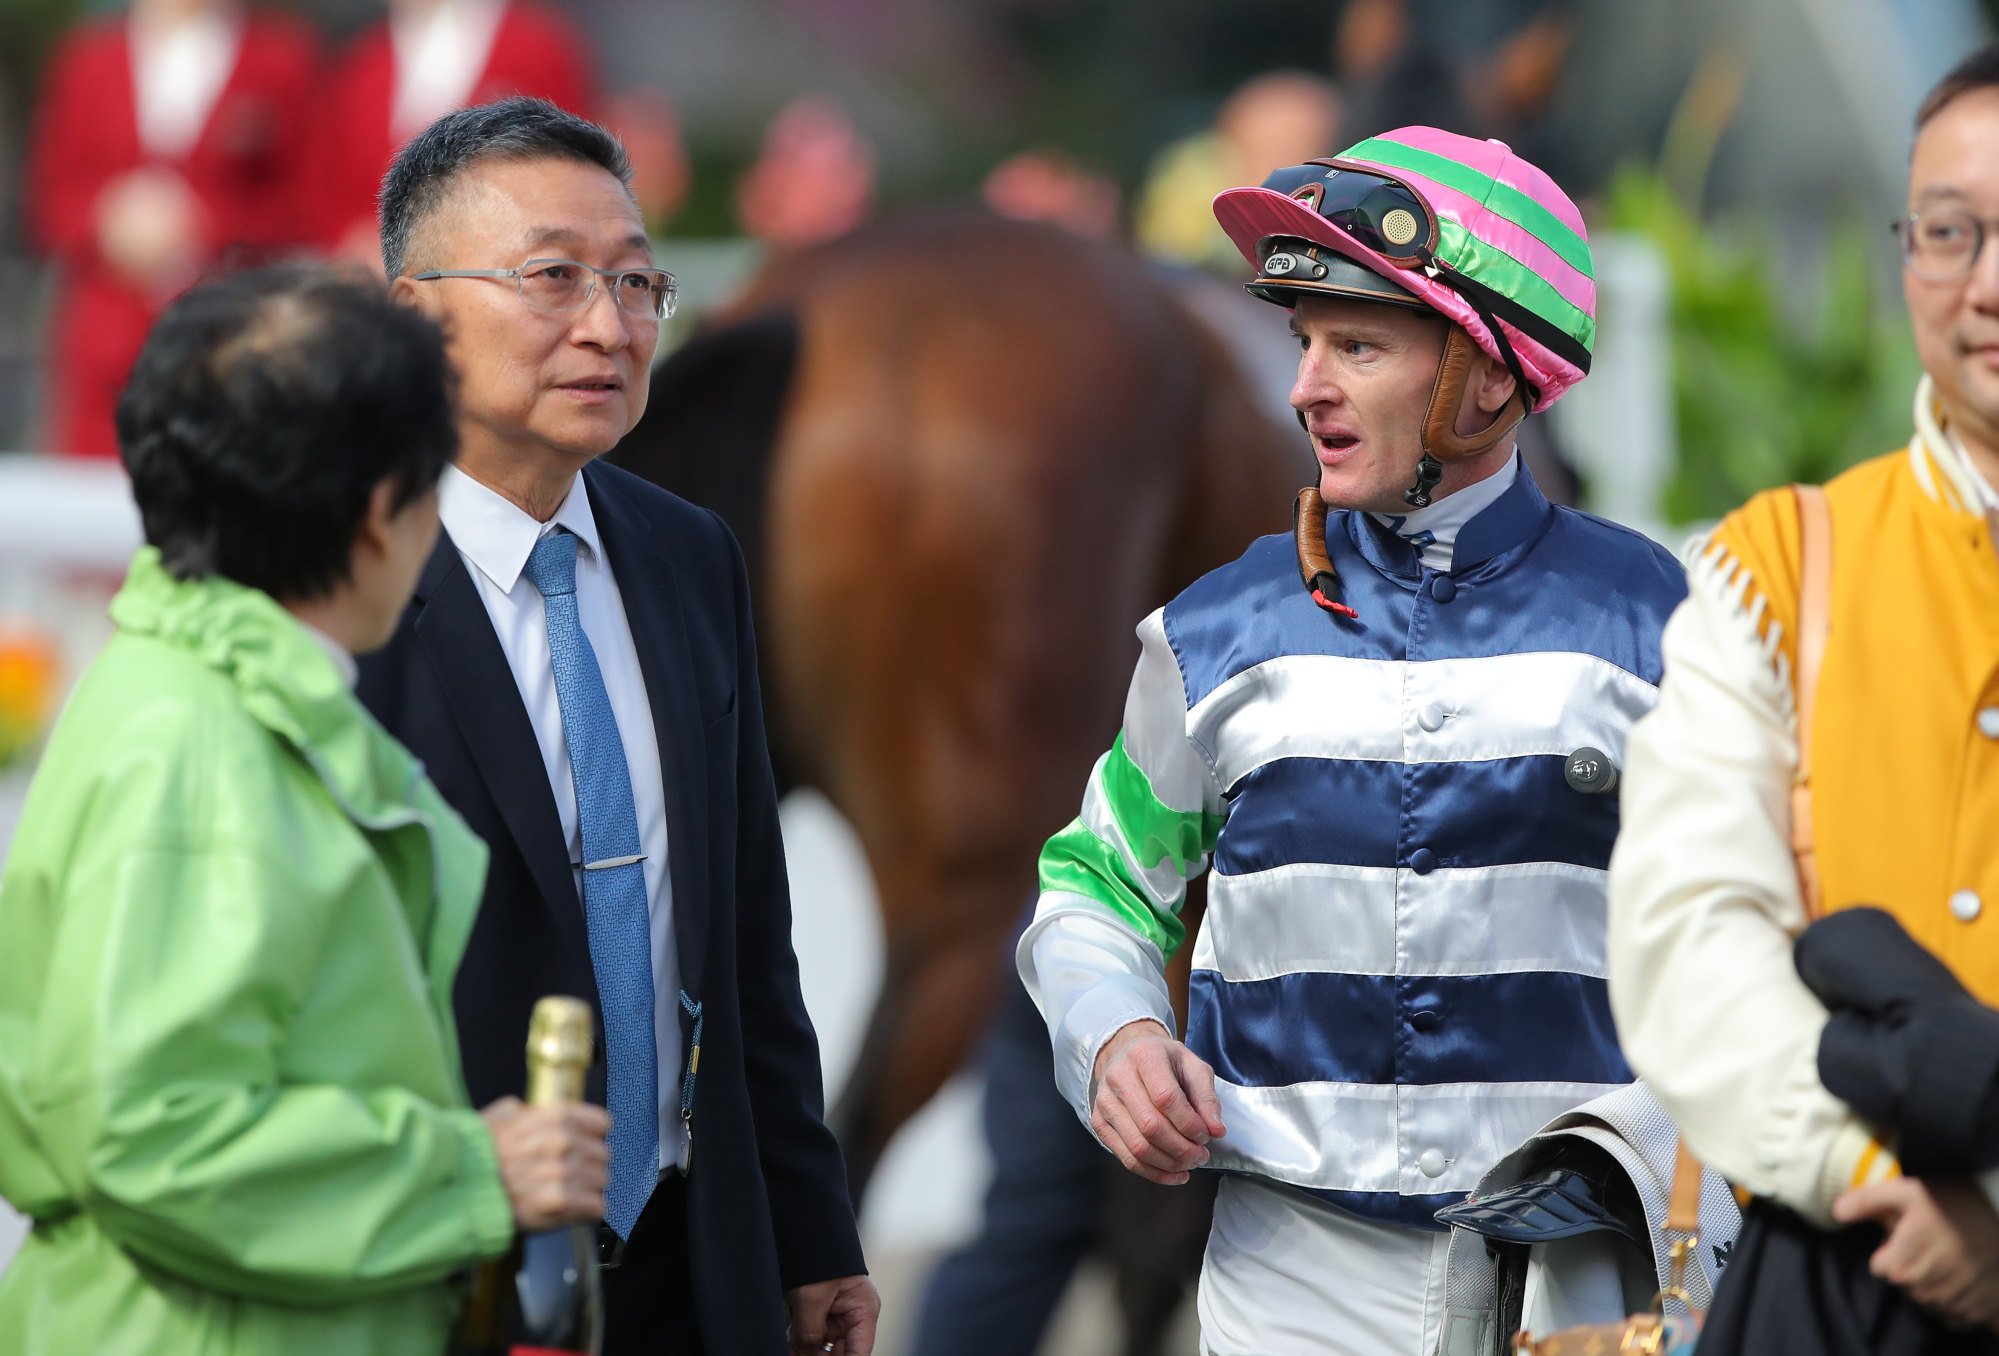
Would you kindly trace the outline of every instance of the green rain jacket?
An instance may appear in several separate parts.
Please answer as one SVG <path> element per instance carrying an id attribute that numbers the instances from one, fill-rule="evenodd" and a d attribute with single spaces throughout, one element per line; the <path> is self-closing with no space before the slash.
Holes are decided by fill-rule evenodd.
<path id="1" fill-rule="evenodd" d="M 118 632 L 78 685 L 47 747 L 0 879 L 0 1193 L 35 1224 L 0 1283 L 0 1353 L 80 1356 L 441 1352 L 454 1308 L 448 1276 L 508 1246 L 512 1220 L 489 1132 L 465 1103 L 449 991 L 478 903 L 486 853 L 407 754 L 356 702 L 327 652 L 267 595 L 219 580 L 177 582 L 143 549 L 110 610 Z"/>

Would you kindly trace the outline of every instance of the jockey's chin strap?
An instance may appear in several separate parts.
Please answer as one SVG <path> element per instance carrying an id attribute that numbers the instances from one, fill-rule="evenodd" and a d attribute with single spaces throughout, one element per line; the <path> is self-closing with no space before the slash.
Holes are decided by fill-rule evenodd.
<path id="1" fill-rule="evenodd" d="M 1489 451 L 1511 436 L 1532 406 L 1533 391 L 1496 319 L 1485 317 L 1515 379 L 1515 391 L 1483 428 L 1467 436 L 1456 432 L 1456 416 L 1462 406 L 1469 376 L 1481 351 L 1463 326 L 1451 325 L 1433 384 L 1421 432 L 1421 452 L 1415 484 L 1403 494 L 1404 500 L 1414 508 L 1429 507 L 1445 461 L 1469 460 Z M 1317 486 L 1301 488 L 1294 502 L 1294 535 L 1301 580 L 1315 602 L 1329 613 L 1355 620 L 1358 612 L 1338 599 L 1339 582 L 1325 545 L 1327 508 Z"/>

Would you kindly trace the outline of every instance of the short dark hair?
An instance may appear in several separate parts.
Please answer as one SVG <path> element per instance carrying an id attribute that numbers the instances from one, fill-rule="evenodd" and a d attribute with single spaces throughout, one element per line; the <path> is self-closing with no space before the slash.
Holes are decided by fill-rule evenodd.
<path id="1" fill-rule="evenodd" d="M 1961 60 L 1933 87 L 1920 106 L 1915 119 L 1915 127 L 1919 131 L 1948 105 L 1964 95 L 1986 88 L 1999 87 L 1999 42 L 1992 42 L 1979 47 Z"/>
<path id="2" fill-rule="evenodd" d="M 412 138 L 396 156 L 381 185 L 378 202 L 383 261 L 388 278 L 401 277 L 408 262 L 411 241 L 418 227 L 447 197 L 457 176 L 481 160 L 567 159 L 601 167 L 619 179 L 630 193 L 633 175 L 626 149 L 614 134 L 543 99 L 515 96 L 449 113 Z"/>
<path id="3" fill-rule="evenodd" d="M 286 601 L 320 596 L 347 579 L 354 537 L 377 485 L 393 482 L 398 509 L 432 489 L 457 452 L 452 376 L 440 329 L 414 309 L 393 304 L 383 284 L 315 265 L 287 264 L 251 270 L 198 286 L 172 303 L 154 326 L 132 370 L 115 412 L 118 438 L 149 543 L 160 551 L 165 568 L 182 579 L 218 574 Z"/>

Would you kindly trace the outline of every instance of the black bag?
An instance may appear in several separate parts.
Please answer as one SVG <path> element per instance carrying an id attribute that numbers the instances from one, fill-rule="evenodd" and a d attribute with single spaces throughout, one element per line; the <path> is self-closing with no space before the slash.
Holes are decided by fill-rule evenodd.
<path id="1" fill-rule="evenodd" d="M 1951 1329 L 1945 1321 L 1869 1271 L 1869 1258 L 1886 1236 L 1878 1226 L 1862 1224 L 1827 1233 L 1784 1207 L 1758 1198 L 1750 1206 L 1696 1348 L 1697 1356 L 1999 1356 L 1999 1334 Z"/>
<path id="2" fill-rule="evenodd" d="M 1800 974 L 1832 1013 L 1818 1050 L 1819 1072 L 1828 1089 L 1876 1123 L 1895 1128 L 1904 1168 L 1954 1177 L 1993 1166 L 1995 1068 L 1999 1066 L 1999 1014 L 1977 1004 L 1942 964 L 1908 937 L 1894 917 L 1873 908 L 1854 908 L 1818 920 L 1802 933 L 1793 954 Z M 1999 1335 L 1959 1330 L 1868 1270 L 1870 1257 L 1886 1235 L 1869 1223 L 1827 1232 L 1775 1204 L 1760 1199 L 1752 1204 L 1697 1351 L 1707 1356 L 1999 1356 Z"/>

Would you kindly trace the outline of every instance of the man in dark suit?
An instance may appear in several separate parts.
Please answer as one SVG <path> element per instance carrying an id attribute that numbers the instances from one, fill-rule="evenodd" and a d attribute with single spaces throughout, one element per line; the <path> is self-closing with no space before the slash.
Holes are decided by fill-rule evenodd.
<path id="1" fill-rule="evenodd" d="M 444 533 L 394 641 L 364 671 L 362 698 L 419 756 L 446 797 L 493 848 L 482 911 L 454 991 L 467 1083 L 478 1101 L 520 1091 L 528 1010 L 546 992 L 578 993 L 596 1004 L 605 1059 L 596 1088 L 613 1114 L 605 1231 L 607 1351 L 775 1355 L 791 1352 L 870 1352 L 880 1300 L 866 1276 L 838 1149 L 825 1127 L 815 1038 L 801 1001 L 742 556 L 719 518 L 598 461 L 640 417 L 660 321 L 672 309 L 673 280 L 654 266 L 621 147 L 607 132 L 538 100 L 512 99 L 447 115 L 400 152 L 381 193 L 384 262 L 396 295 L 444 324 L 459 375 L 460 459 L 439 489 Z"/>

